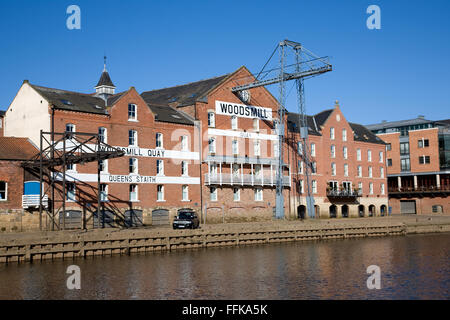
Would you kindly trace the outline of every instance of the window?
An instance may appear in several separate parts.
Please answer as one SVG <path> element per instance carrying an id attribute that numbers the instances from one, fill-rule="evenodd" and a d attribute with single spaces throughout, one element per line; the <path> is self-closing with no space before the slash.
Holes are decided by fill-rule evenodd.
<path id="1" fill-rule="evenodd" d="M 369 184 L 369 194 L 373 194 L 373 184 L 371 181 Z"/>
<path id="2" fill-rule="evenodd" d="M 418 140 L 418 147 L 420 148 L 429 147 L 429 139 L 423 139 L 423 138 L 420 140 Z"/>
<path id="3" fill-rule="evenodd" d="M 75 131 L 75 126 L 76 125 L 72 124 L 68 123 L 70 124 L 66 124 L 66 130 L 64 131 L 74 133 Z M 73 135 L 68 135 L 68 137 L 69 139 L 73 137 Z"/>
<path id="4" fill-rule="evenodd" d="M 409 153 L 409 143 L 407 142 L 403 143 L 400 143 L 400 154 L 403 155 L 408 155 Z"/>
<path id="5" fill-rule="evenodd" d="M 338 191 L 339 187 L 338 186 L 338 182 L 336 181 L 329 181 L 329 189 L 332 191 L 336 191 L 334 192 Z"/>
<path id="6" fill-rule="evenodd" d="M 358 148 L 357 151 L 357 161 L 361 161 L 361 149 Z"/>
<path id="7" fill-rule="evenodd" d="M 189 201 L 188 191 L 188 187 L 187 185 L 183 185 L 182 188 L 182 201 Z"/>
<path id="8" fill-rule="evenodd" d="M 215 113 L 213 112 L 208 112 L 208 127 L 215 127 Z"/>
<path id="9" fill-rule="evenodd" d="M 239 177 L 240 171 L 239 165 L 237 164 L 233 164 L 232 167 L 232 171 L 233 177 Z"/>
<path id="10" fill-rule="evenodd" d="M 384 168 L 382 167 L 380 167 L 380 177 L 383 178 L 384 178 Z"/>
<path id="11" fill-rule="evenodd" d="M 349 175 L 348 170 L 348 164 L 344 164 L 344 176 L 348 176 Z"/>
<path id="12" fill-rule="evenodd" d="M 210 138 L 208 142 L 209 148 L 209 153 L 215 153 L 216 151 L 216 142 L 215 138 Z"/>
<path id="13" fill-rule="evenodd" d="M 217 201 L 218 197 L 217 192 L 217 188 L 215 187 L 210 187 L 210 201 Z"/>
<path id="14" fill-rule="evenodd" d="M 138 201 L 138 186 L 134 184 L 131 184 L 129 188 L 129 200 L 132 201 Z"/>
<path id="15" fill-rule="evenodd" d="M 359 164 L 357 167 L 357 173 L 358 177 L 362 177 L 362 168 Z"/>
<path id="16" fill-rule="evenodd" d="M 331 163 L 331 175 L 334 176 L 336 175 L 336 165 L 335 163 Z"/>
<path id="17" fill-rule="evenodd" d="M 335 130 L 332 126 L 330 129 L 330 139 L 333 140 L 335 139 Z"/>
<path id="18" fill-rule="evenodd" d="M 363 192 L 363 184 L 364 183 L 360 182 L 358 184 L 358 189 L 360 194 L 364 193 Z"/>
<path id="19" fill-rule="evenodd" d="M 302 160 L 298 160 L 298 172 L 299 174 L 303 174 L 303 162 Z"/>
<path id="20" fill-rule="evenodd" d="M 237 155 L 239 154 L 238 141 L 239 140 L 233 140 L 232 143 L 232 153 L 233 155 Z"/>
<path id="21" fill-rule="evenodd" d="M 261 165 L 258 165 L 258 164 L 254 166 L 254 174 L 257 179 L 261 179 L 261 173 L 262 173 L 261 169 Z"/>
<path id="22" fill-rule="evenodd" d="M 233 200 L 236 201 L 240 201 L 240 188 L 233 188 Z"/>
<path id="23" fill-rule="evenodd" d="M 298 142 L 297 144 L 298 150 L 298 154 L 301 155 L 303 154 L 303 146 L 302 142 Z"/>
<path id="24" fill-rule="evenodd" d="M 237 130 L 238 128 L 238 120 L 237 116 L 233 116 L 235 115 L 231 116 L 231 127 L 233 130 Z"/>
<path id="25" fill-rule="evenodd" d="M 132 174 L 137 174 L 138 172 L 138 160 L 135 158 L 129 158 L 129 173 Z"/>
<path id="26" fill-rule="evenodd" d="M 304 188 L 304 184 L 303 180 L 300 180 L 298 184 L 298 193 L 301 193 L 299 194 L 303 193 Z"/>
<path id="27" fill-rule="evenodd" d="M 380 191 L 383 196 L 385 193 L 385 187 L 384 183 L 381 183 L 380 187 Z"/>
<path id="28" fill-rule="evenodd" d="M 128 107 L 128 120 L 133 120 L 133 121 L 137 120 L 137 106 L 134 104 L 129 104 Z"/>
<path id="29" fill-rule="evenodd" d="M 383 163 L 383 153 L 381 150 L 379 153 L 379 162 L 382 163 Z"/>
<path id="30" fill-rule="evenodd" d="M 347 141 L 347 133 L 346 129 L 342 129 L 342 139 L 343 141 Z"/>
<path id="31" fill-rule="evenodd" d="M 274 147 L 273 153 L 273 157 L 277 158 L 279 156 L 278 143 L 279 142 L 275 141 L 273 143 L 273 149 Z"/>
<path id="32" fill-rule="evenodd" d="M 387 159 L 387 166 L 392 166 L 392 159 Z"/>
<path id="33" fill-rule="evenodd" d="M 260 156 L 260 142 L 259 140 L 255 140 L 254 143 L 254 155 L 256 156 Z"/>
<path id="34" fill-rule="evenodd" d="M 181 172 L 182 176 L 187 176 L 188 174 L 188 165 L 187 161 L 182 161 L 181 164 Z"/>
<path id="35" fill-rule="evenodd" d="M 137 146 L 137 132 L 134 130 L 129 130 L 129 146 Z"/>
<path id="36" fill-rule="evenodd" d="M 156 148 L 163 148 L 163 134 L 161 133 L 156 133 Z"/>
<path id="37" fill-rule="evenodd" d="M 181 150 L 184 151 L 189 151 L 188 138 L 188 136 L 181 136 Z"/>
<path id="38" fill-rule="evenodd" d="M 69 171 L 76 171 L 76 164 L 68 163 L 66 166 L 66 170 Z"/>
<path id="39" fill-rule="evenodd" d="M 316 152 L 315 143 L 311 143 L 311 156 L 314 157 L 316 156 Z"/>
<path id="40" fill-rule="evenodd" d="M 368 152 L 367 157 L 369 162 L 373 161 L 372 160 L 372 154 L 371 150 L 368 150 Z"/>
<path id="41" fill-rule="evenodd" d="M 0 181 L 0 201 L 6 201 L 7 199 L 7 183 L 4 181 Z"/>
<path id="42" fill-rule="evenodd" d="M 210 164 L 209 171 L 210 175 L 217 175 L 217 164 L 213 163 L 214 164 Z"/>
<path id="43" fill-rule="evenodd" d="M 388 143 L 386 146 L 386 150 L 389 151 L 391 151 L 392 145 L 391 147 L 391 143 Z"/>
<path id="44" fill-rule="evenodd" d="M 258 118 L 254 118 L 253 121 L 253 128 L 255 131 L 259 131 L 260 130 L 259 127 L 259 120 Z"/>
<path id="45" fill-rule="evenodd" d="M 401 159 L 401 171 L 410 171 L 410 159 L 408 158 L 404 158 L 406 159 Z"/>
<path id="46" fill-rule="evenodd" d="M 100 200 L 103 201 L 108 201 L 108 185 L 106 184 L 100 184 Z"/>
<path id="47" fill-rule="evenodd" d="M 312 180 L 312 191 L 314 194 L 317 193 L 317 182 L 316 180 Z"/>
<path id="48" fill-rule="evenodd" d="M 430 156 L 419 156 L 419 164 L 429 164 L 430 162 Z"/>
<path id="49" fill-rule="evenodd" d="M 164 186 L 162 185 L 157 185 L 157 201 L 164 201 Z"/>
<path id="50" fill-rule="evenodd" d="M 157 175 L 164 175 L 164 164 L 163 160 L 157 160 Z"/>
<path id="51" fill-rule="evenodd" d="M 370 165 L 368 168 L 368 175 L 371 179 L 373 175 L 372 174 L 372 168 Z"/>
<path id="52" fill-rule="evenodd" d="M 336 150 L 335 145 L 331 145 L 331 158 L 335 158 L 335 154 L 336 154 L 335 150 L 335 148 Z"/>
<path id="53" fill-rule="evenodd" d="M 315 174 L 316 172 L 317 174 L 317 165 L 315 161 L 313 163 L 312 161 L 311 173 Z"/>
<path id="54" fill-rule="evenodd" d="M 348 151 L 347 147 L 343 147 L 343 155 L 344 159 L 347 159 L 348 157 Z"/>
<path id="55" fill-rule="evenodd" d="M 76 193 L 75 190 L 75 184 L 73 183 L 68 183 L 66 184 L 67 192 L 67 201 L 76 201 L 75 197 Z"/>
<path id="56" fill-rule="evenodd" d="M 100 172 L 104 172 L 104 173 L 108 172 L 108 164 L 107 160 L 100 160 L 99 162 L 99 166 Z"/>
<path id="57" fill-rule="evenodd" d="M 107 141 L 106 128 L 102 127 L 99 127 L 98 129 L 98 133 L 100 142 L 105 143 L 107 143 Z"/>
<path id="58" fill-rule="evenodd" d="M 263 192 L 262 188 L 255 188 L 254 191 L 254 200 L 257 201 L 263 201 Z"/>

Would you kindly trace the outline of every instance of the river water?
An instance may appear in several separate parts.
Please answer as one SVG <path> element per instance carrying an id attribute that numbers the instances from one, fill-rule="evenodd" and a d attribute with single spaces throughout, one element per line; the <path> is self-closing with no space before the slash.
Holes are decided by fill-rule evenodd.
<path id="1" fill-rule="evenodd" d="M 277 244 L 191 250 L 124 256 L 98 257 L 86 259 L 49 261 L 20 264 L 0 265 L 0 299 L 276 299 L 450 299 L 450 234 L 429 235 L 414 235 L 393 237 L 299 242 Z M 67 266 L 77 264 L 81 271 L 81 290 L 67 290 L 66 281 L 69 276 L 66 272 Z M 366 268 L 371 265 L 378 265 L 381 271 L 381 289 L 368 289 Z"/>

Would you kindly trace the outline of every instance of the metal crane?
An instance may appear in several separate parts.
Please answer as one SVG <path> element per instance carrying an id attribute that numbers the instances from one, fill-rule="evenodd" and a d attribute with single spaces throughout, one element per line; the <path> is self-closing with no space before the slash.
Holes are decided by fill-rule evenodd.
<path id="1" fill-rule="evenodd" d="M 254 80 L 250 83 L 233 87 L 232 92 L 236 93 L 253 88 L 272 84 L 279 83 L 279 105 L 278 114 L 279 118 L 275 128 L 278 135 L 278 150 L 279 160 L 277 169 L 276 190 L 276 218 L 280 219 L 284 218 L 283 174 L 283 149 L 285 129 L 284 123 L 286 110 L 285 107 L 285 83 L 291 80 L 295 80 L 296 89 L 297 89 L 299 133 L 302 147 L 302 160 L 305 164 L 306 188 L 307 195 L 306 200 L 308 215 L 311 219 L 315 217 L 314 200 L 311 190 L 310 175 L 312 168 L 312 164 L 310 160 L 309 150 L 307 117 L 305 113 L 304 84 L 304 79 L 312 77 L 331 71 L 332 67 L 328 57 L 319 57 L 307 49 L 297 42 L 286 40 L 282 40 L 276 47 L 271 56 Z M 265 68 L 277 50 L 280 50 L 280 67 L 264 72 Z M 288 65 L 285 64 L 285 59 L 286 49 L 293 49 L 295 56 L 295 63 Z M 275 71 L 279 71 L 278 75 L 265 80 L 257 78 L 264 74 L 263 79 Z M 294 70 L 291 72 L 286 72 L 290 68 Z"/>

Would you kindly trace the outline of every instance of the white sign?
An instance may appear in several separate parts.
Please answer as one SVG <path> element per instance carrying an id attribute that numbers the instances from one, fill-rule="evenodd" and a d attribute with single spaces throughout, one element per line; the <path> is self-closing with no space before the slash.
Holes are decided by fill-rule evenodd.
<path id="1" fill-rule="evenodd" d="M 262 120 L 267 120 L 272 121 L 272 109 L 256 106 L 243 105 L 229 102 L 216 101 L 216 114 L 220 114 L 224 115 L 241 117 L 248 118 L 258 118 Z"/>
<path id="2" fill-rule="evenodd" d="M 176 176 L 145 176 L 133 174 L 127 175 L 115 175 L 104 173 L 100 173 L 100 183 L 128 183 L 151 184 L 200 184 L 200 177 Z M 82 182 L 97 182 L 97 174 L 66 172 L 66 181 L 71 182 L 81 181 Z M 62 173 L 55 173 L 55 179 L 62 181 L 63 175 Z"/>

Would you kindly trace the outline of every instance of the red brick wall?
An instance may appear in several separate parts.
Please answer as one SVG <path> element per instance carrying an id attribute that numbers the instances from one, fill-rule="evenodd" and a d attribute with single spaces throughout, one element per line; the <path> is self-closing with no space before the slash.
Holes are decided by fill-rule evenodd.
<path id="1" fill-rule="evenodd" d="M 431 128 L 428 129 L 409 131 L 410 153 L 411 171 L 412 173 L 425 172 L 437 172 L 440 170 L 439 159 L 439 149 L 438 128 Z M 419 156 L 430 156 L 430 164 L 419 164 Z M 429 139 L 429 147 L 419 148 L 418 141 L 424 139 Z"/>
<path id="2" fill-rule="evenodd" d="M 22 209 L 23 179 L 23 171 L 20 166 L 20 162 L 14 161 L 0 161 L 0 181 L 5 181 L 7 184 L 7 201 L 0 201 L 0 210 L 7 209 Z"/>
<path id="3" fill-rule="evenodd" d="M 137 130 L 139 148 L 153 149 L 156 147 L 156 133 L 163 133 L 163 149 L 168 150 L 181 150 L 181 135 L 188 135 L 189 151 L 194 151 L 194 127 L 190 125 L 183 125 L 156 121 L 152 112 L 136 91 L 132 88 L 110 108 L 110 115 L 97 115 L 63 111 L 56 111 L 55 116 L 55 132 L 63 132 L 67 123 L 73 123 L 76 127 L 76 132 L 86 132 L 97 133 L 99 127 L 105 127 L 107 131 L 107 145 L 124 147 L 128 146 L 128 130 Z M 200 186 L 196 184 L 189 184 L 189 201 L 182 201 L 182 184 L 164 184 L 164 202 L 157 202 L 157 184 L 138 184 L 138 202 L 133 203 L 133 207 L 146 208 L 155 208 L 190 207 L 196 209 L 200 209 Z M 175 159 L 148 157 L 138 157 L 138 175 L 156 176 L 156 159 L 164 159 L 164 176 L 181 176 L 181 160 Z M 126 208 L 130 205 L 129 200 L 129 183 L 108 183 L 108 194 L 111 201 L 116 200 L 118 208 Z M 115 175 L 129 175 L 129 155 L 120 158 L 108 160 L 108 173 Z M 92 162 L 84 165 L 76 165 L 77 173 L 97 173 L 97 163 Z M 199 177 L 199 163 L 194 160 L 186 160 L 188 164 L 188 172 L 190 177 Z M 133 103 L 137 105 L 137 122 L 128 121 L 128 103 Z M 95 188 L 97 183 L 91 183 Z M 78 187 L 80 192 L 84 188 Z"/>

